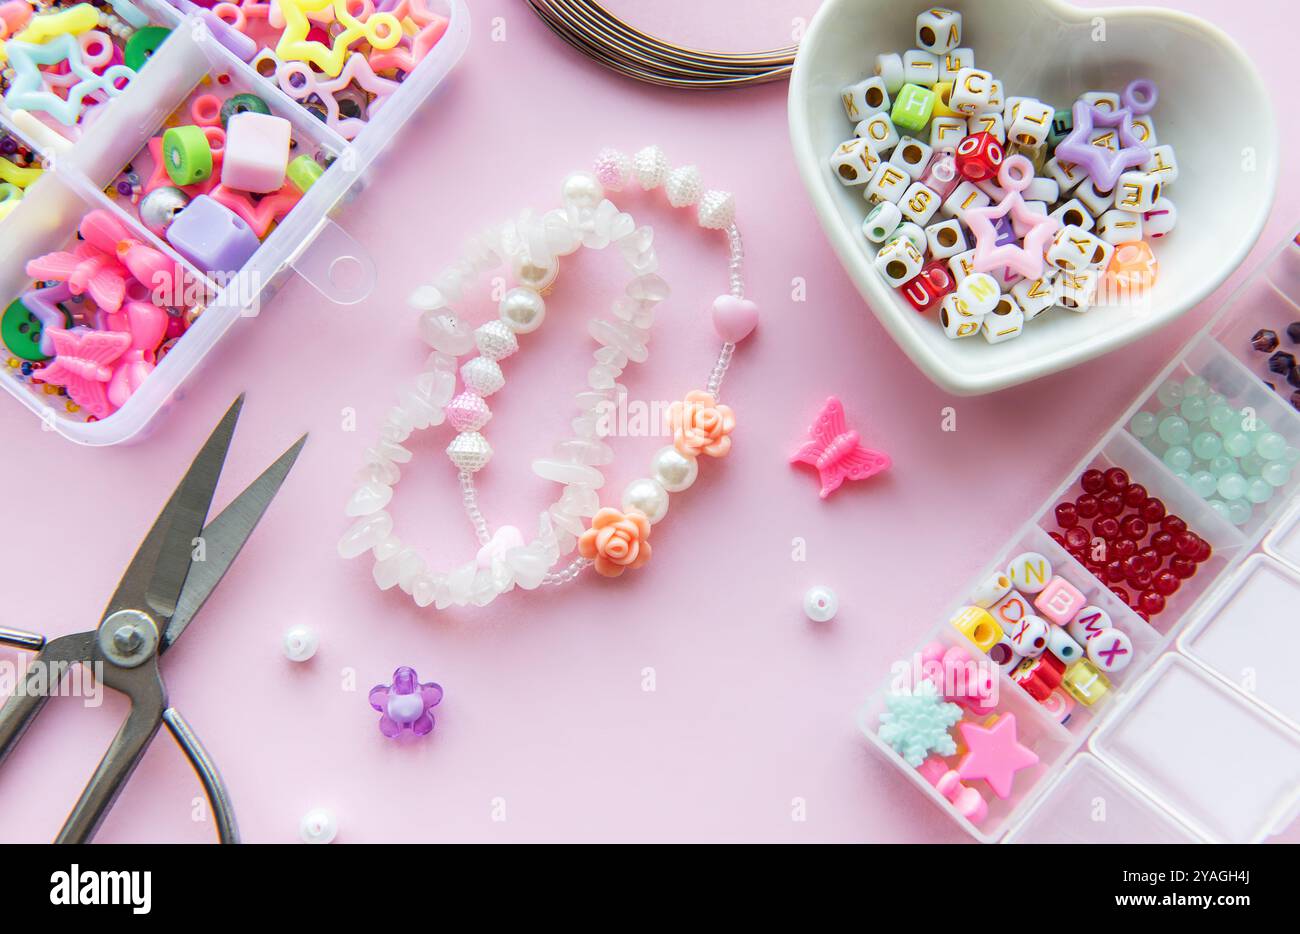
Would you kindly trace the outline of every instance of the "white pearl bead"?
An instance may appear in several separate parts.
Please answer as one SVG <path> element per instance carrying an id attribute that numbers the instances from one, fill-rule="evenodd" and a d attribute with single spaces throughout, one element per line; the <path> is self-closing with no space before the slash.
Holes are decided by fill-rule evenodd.
<path id="1" fill-rule="evenodd" d="M 692 486 L 698 475 L 698 463 L 695 457 L 682 454 L 671 444 L 660 449 L 653 457 L 651 463 L 652 476 L 664 489 L 671 493 L 681 492 Z"/>
<path id="2" fill-rule="evenodd" d="M 648 478 L 633 480 L 624 490 L 621 501 L 623 510 L 636 509 L 645 514 L 651 524 L 655 524 L 666 515 L 669 507 L 669 496 L 667 490 L 656 480 Z"/>
<path id="3" fill-rule="evenodd" d="M 323 808 L 318 808 L 310 811 L 301 818 L 300 825 L 300 836 L 304 843 L 323 844 L 331 843 L 337 835 L 338 829 L 336 820 L 331 811 Z"/>
<path id="4" fill-rule="evenodd" d="M 516 333 L 529 333 L 541 326 L 545 316 L 545 302 L 538 292 L 529 288 L 515 287 L 506 292 L 499 306 L 499 317 Z"/>
<path id="5" fill-rule="evenodd" d="M 809 619 L 816 622 L 827 622 L 834 618 L 838 610 L 838 597 L 831 588 L 819 585 L 809 589 L 804 596 L 804 610 Z"/>
<path id="6" fill-rule="evenodd" d="M 511 270 L 518 283 L 539 292 L 549 287 L 556 279 L 559 269 L 558 261 L 554 258 L 535 259 L 528 253 L 511 255 Z"/>
<path id="7" fill-rule="evenodd" d="M 566 204 L 571 204 L 581 209 L 595 209 L 604 196 L 603 186 L 591 172 L 574 172 L 565 178 L 562 187 L 562 198 Z"/>
<path id="8" fill-rule="evenodd" d="M 304 625 L 299 625 L 291 628 L 284 634 L 283 641 L 284 652 L 288 659 L 295 662 L 304 662 L 314 657 L 319 645 L 319 639 L 314 630 Z"/>

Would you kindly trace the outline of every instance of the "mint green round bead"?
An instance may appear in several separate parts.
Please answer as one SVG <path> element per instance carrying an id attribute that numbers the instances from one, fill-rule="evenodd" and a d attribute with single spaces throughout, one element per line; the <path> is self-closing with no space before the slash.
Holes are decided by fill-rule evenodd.
<path id="1" fill-rule="evenodd" d="M 1209 418 L 1212 428 L 1221 434 L 1225 434 L 1239 427 L 1239 417 L 1233 409 L 1225 405 L 1219 405 L 1210 407 Z"/>
<path id="2" fill-rule="evenodd" d="M 1162 384 L 1157 391 L 1157 397 L 1160 402 L 1167 407 L 1171 408 L 1176 407 L 1183 401 L 1185 393 L 1181 384 L 1173 380 L 1169 380 Z"/>
<path id="3" fill-rule="evenodd" d="M 1203 398 L 1199 396 L 1188 396 L 1179 407 L 1180 415 L 1189 422 L 1196 423 L 1203 421 L 1207 417 L 1208 408 Z"/>
<path id="4" fill-rule="evenodd" d="M 1211 460 L 1210 471 L 1217 477 L 1225 473 L 1237 470 L 1237 465 L 1234 459 L 1225 455 L 1219 455 Z"/>
<path id="5" fill-rule="evenodd" d="M 1164 419 L 1159 423 L 1158 430 L 1159 437 L 1167 443 L 1173 445 L 1185 445 L 1190 438 L 1190 430 L 1186 420 L 1179 416 L 1175 415 Z"/>
<path id="6" fill-rule="evenodd" d="M 1220 393 L 1216 392 L 1210 392 L 1205 395 L 1206 403 L 1211 409 L 1217 406 L 1226 405 L 1226 397 Z"/>
<path id="7" fill-rule="evenodd" d="M 1204 378 L 1196 374 L 1192 374 L 1183 380 L 1182 387 L 1185 397 L 1196 397 L 1205 395 L 1209 389 L 1209 384 Z"/>
<path id="8" fill-rule="evenodd" d="M 1222 500 L 1216 499 L 1207 500 L 1208 504 L 1213 510 L 1224 518 L 1230 521 L 1228 506 Z"/>
<path id="9" fill-rule="evenodd" d="M 1274 487 L 1283 487 L 1289 482 L 1291 474 L 1290 466 L 1277 461 L 1267 463 L 1261 472 L 1261 477 Z"/>
<path id="10" fill-rule="evenodd" d="M 1240 473 L 1230 472 L 1221 475 L 1217 482 L 1217 489 L 1220 496 L 1229 501 L 1241 498 L 1246 492 L 1246 480 Z"/>
<path id="11" fill-rule="evenodd" d="M 1227 507 L 1227 512 L 1229 521 L 1238 526 L 1245 525 L 1250 519 L 1253 511 L 1250 503 L 1240 499 L 1229 501 Z"/>
<path id="12" fill-rule="evenodd" d="M 1217 490 L 1217 480 L 1214 475 L 1207 471 L 1201 470 L 1191 474 L 1189 484 L 1199 497 L 1208 498 Z"/>
<path id="13" fill-rule="evenodd" d="M 1174 473 L 1174 477 L 1185 484 L 1191 485 L 1191 474 L 1185 470 Z"/>
<path id="14" fill-rule="evenodd" d="M 1246 455 L 1239 459 L 1239 464 L 1240 472 L 1246 476 L 1258 476 L 1264 465 L 1267 461 L 1254 452 Z"/>
<path id="15" fill-rule="evenodd" d="M 1168 448 L 1161 457 L 1163 461 L 1172 471 L 1186 471 L 1191 466 L 1193 458 L 1190 449 L 1180 445 L 1175 445 Z"/>
<path id="16" fill-rule="evenodd" d="M 1285 463 L 1293 465 L 1300 462 L 1300 449 L 1292 447 L 1288 447 L 1285 452 L 1282 459 Z"/>
<path id="17" fill-rule="evenodd" d="M 1255 450 L 1258 455 L 1270 461 L 1274 461 L 1282 459 L 1286 451 L 1287 446 L 1285 437 L 1278 432 L 1268 431 L 1257 436 L 1255 440 Z"/>
<path id="18" fill-rule="evenodd" d="M 1156 431 L 1157 425 L 1156 416 L 1151 412 L 1143 410 L 1135 414 L 1130 421 L 1129 426 L 1130 431 L 1135 437 L 1142 438 L 1148 437 Z"/>
<path id="19" fill-rule="evenodd" d="M 1197 457 L 1209 460 L 1219 455 L 1222 451 L 1222 441 L 1218 435 L 1210 432 L 1201 432 L 1192 439 L 1192 448 Z"/>
<path id="20" fill-rule="evenodd" d="M 1252 452 L 1253 445 L 1248 435 L 1242 431 L 1234 431 L 1223 437 L 1224 452 L 1233 457 L 1240 457 Z"/>
<path id="21" fill-rule="evenodd" d="M 1260 504 L 1269 501 L 1274 494 L 1273 486 L 1258 475 L 1248 478 L 1245 498 L 1253 503 Z"/>

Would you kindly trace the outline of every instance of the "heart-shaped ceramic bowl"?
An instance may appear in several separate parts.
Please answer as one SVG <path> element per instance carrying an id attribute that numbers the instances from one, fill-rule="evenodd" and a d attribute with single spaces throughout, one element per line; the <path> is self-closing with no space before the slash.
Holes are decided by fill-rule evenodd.
<path id="1" fill-rule="evenodd" d="M 1168 192 L 1179 212 L 1176 230 L 1154 244 L 1160 275 L 1147 303 L 1128 307 L 1098 307 L 1082 315 L 1055 309 L 1026 326 L 1020 337 L 992 346 L 980 338 L 948 340 L 931 312 L 921 316 L 876 274 L 860 225 L 867 209 L 860 188 L 841 186 L 828 168 L 828 155 L 854 132 L 839 102 L 838 89 L 872 73 L 876 54 L 914 49 L 915 17 L 924 4 L 895 0 L 825 0 L 808 29 L 793 69 L 789 95 L 789 125 L 799 171 L 829 240 L 869 306 L 905 352 L 937 385 L 964 396 L 991 392 L 1079 364 L 1168 324 L 1214 290 L 1240 263 L 1257 238 L 1269 212 L 1276 183 L 1276 130 L 1265 87 L 1244 53 L 1223 32 L 1192 16 L 1153 8 L 1079 8 L 1059 0 L 961 0 L 943 4 L 963 14 L 962 45 L 974 49 L 976 65 L 1003 80 L 1007 95 L 1032 96 L 1064 108 L 1089 89 L 1119 91 L 1137 77 L 1155 80 L 1161 94 L 1152 115 L 1159 143 L 1173 144 L 1181 173 Z"/>

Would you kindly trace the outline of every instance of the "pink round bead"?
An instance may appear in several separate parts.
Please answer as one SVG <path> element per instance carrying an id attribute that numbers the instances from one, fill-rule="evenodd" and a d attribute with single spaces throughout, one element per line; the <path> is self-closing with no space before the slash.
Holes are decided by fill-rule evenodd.
<path id="1" fill-rule="evenodd" d="M 445 410 L 449 424 L 459 432 L 478 431 L 491 419 L 491 412 L 485 400 L 474 392 L 461 392 L 445 405 Z"/>

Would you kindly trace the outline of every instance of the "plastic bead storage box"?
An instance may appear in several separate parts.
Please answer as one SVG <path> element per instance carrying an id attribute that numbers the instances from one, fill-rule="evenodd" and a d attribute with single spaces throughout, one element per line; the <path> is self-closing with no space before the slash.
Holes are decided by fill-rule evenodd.
<path id="1" fill-rule="evenodd" d="M 276 58 L 277 40 L 265 21 L 235 32 L 227 21 L 246 7 L 267 16 L 265 5 L 222 3 L 215 11 L 181 0 L 134 0 L 102 7 L 99 31 L 81 37 L 81 57 L 134 61 L 135 73 L 90 95 L 94 119 L 61 110 L 60 95 L 46 95 L 52 110 L 26 104 L 21 91 L 11 99 L 16 68 L 0 108 L 0 142 L 6 173 L 24 183 L 0 189 L 0 311 L 11 312 L 5 332 L 27 353 L 17 353 L 7 338 L 0 385 L 63 436 L 79 443 L 110 446 L 139 436 L 239 317 L 256 314 L 292 269 L 332 301 L 345 305 L 364 300 L 374 285 L 375 269 L 367 253 L 330 219 L 368 183 L 370 165 L 459 59 L 468 44 L 469 20 L 464 0 L 398 0 L 399 12 L 410 32 L 426 21 L 424 46 L 417 50 L 418 36 L 367 60 L 355 51 L 332 82 L 326 68 Z M 71 326 L 74 313 L 98 316 L 90 328 L 55 335 L 79 362 L 95 360 L 94 342 L 77 340 L 127 329 L 125 313 L 144 280 L 124 250 L 128 246 L 175 271 L 175 300 L 156 302 L 169 308 L 166 338 L 131 374 L 114 373 L 104 418 L 72 399 L 71 385 L 36 380 L 49 357 L 49 324 L 59 331 L 58 314 Z M 51 285 L 71 285 L 64 262 L 94 281 L 93 266 L 105 264 L 127 283 L 126 302 L 108 325 L 98 294 L 90 306 L 76 287 L 71 301 Z M 318 11 L 316 0 L 304 0 L 311 47 L 347 49 L 343 35 L 331 39 L 317 21 L 337 17 L 336 34 L 363 8 L 374 18 L 393 3 L 349 0 Z M 152 41 L 133 43 L 111 14 L 128 12 Z M 186 214 L 223 219 L 232 228 L 225 231 L 197 216 L 186 230 L 175 229 Z M 241 133 L 239 165 L 229 165 L 227 141 Z M 204 183 L 183 186 L 177 175 L 193 165 Z M 36 308 L 18 307 L 16 299 L 45 291 Z M 47 84 L 67 84 L 60 70 L 38 73 Z M 368 89 L 385 80 L 381 102 Z M 295 24 L 279 23 L 288 39 Z"/>
<path id="2" fill-rule="evenodd" d="M 871 743 L 970 834 L 982 842 L 1257 842 L 1284 829 L 1300 812 L 1300 695 L 1294 690 L 1295 607 L 1300 597 L 1300 395 L 1293 395 L 1300 371 L 1269 358 L 1279 352 L 1300 354 L 1300 238 L 1297 232 L 1253 275 L 1138 399 L 953 608 L 952 619 L 938 623 L 911 660 L 903 660 L 860 712 L 859 723 Z"/>

